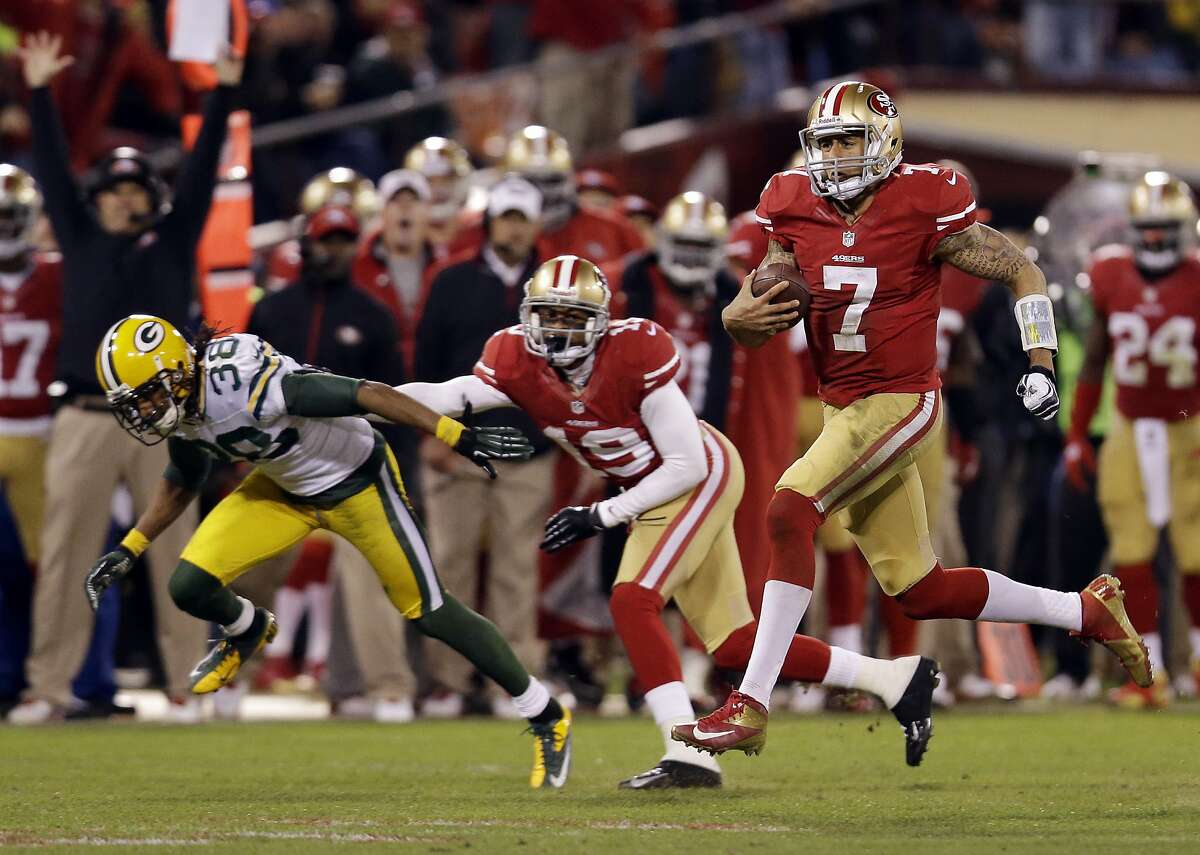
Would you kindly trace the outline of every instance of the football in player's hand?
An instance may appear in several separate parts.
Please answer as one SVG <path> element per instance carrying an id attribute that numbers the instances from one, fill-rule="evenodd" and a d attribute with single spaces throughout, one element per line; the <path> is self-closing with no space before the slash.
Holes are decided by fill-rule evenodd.
<path id="1" fill-rule="evenodd" d="M 772 304 L 786 303 L 795 300 L 799 302 L 797 309 L 798 315 L 792 326 L 799 322 L 807 312 L 811 299 L 811 294 L 809 286 L 798 269 L 783 263 L 773 263 L 757 270 L 751 283 L 751 291 L 754 297 L 760 297 L 781 281 L 786 282 L 787 286 L 771 300 Z"/>

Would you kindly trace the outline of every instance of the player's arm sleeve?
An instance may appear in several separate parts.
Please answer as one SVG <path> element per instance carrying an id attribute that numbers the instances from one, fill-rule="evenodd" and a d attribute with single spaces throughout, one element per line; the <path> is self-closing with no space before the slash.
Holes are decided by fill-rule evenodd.
<path id="1" fill-rule="evenodd" d="M 598 504 L 598 511 L 602 522 L 609 527 L 630 522 L 642 513 L 677 498 L 692 489 L 705 478 L 708 468 L 700 426 L 685 395 L 676 383 L 671 382 L 650 393 L 641 403 L 640 414 L 662 459 L 661 465 L 626 492 Z"/>
<path id="2" fill-rule="evenodd" d="M 176 486 L 192 492 L 198 492 L 207 479 L 211 466 L 211 456 L 195 443 L 176 437 L 170 437 L 167 442 L 169 459 L 163 475 L 164 479 Z"/>
<path id="3" fill-rule="evenodd" d="M 363 380 L 323 372 L 303 370 L 285 374 L 279 381 L 286 411 L 290 415 L 318 418 L 331 418 L 362 415 L 365 411 L 357 401 L 357 394 Z"/>
<path id="4" fill-rule="evenodd" d="M 397 391 L 410 397 L 439 414 L 454 417 L 461 415 L 469 403 L 475 413 L 497 408 L 516 406 L 505 393 L 474 375 L 466 375 L 441 383 L 428 383 L 414 382 L 395 387 Z"/>

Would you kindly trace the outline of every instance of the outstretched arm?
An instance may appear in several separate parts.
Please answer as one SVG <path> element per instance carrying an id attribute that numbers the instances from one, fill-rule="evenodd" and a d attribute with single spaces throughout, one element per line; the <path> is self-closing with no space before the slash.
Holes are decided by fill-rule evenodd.
<path id="1" fill-rule="evenodd" d="M 475 413 L 497 408 L 517 406 L 504 393 L 474 375 L 465 375 L 440 383 L 409 383 L 398 386 L 396 390 L 418 401 L 433 410 L 447 416 L 458 417 L 469 405 Z"/>

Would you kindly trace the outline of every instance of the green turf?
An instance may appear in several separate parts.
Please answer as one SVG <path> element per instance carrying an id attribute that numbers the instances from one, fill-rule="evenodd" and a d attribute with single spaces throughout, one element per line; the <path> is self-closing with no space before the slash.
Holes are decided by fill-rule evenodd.
<path id="1" fill-rule="evenodd" d="M 647 719 L 577 721 L 573 776 L 564 792 L 531 792 L 526 784 L 532 745 L 518 724 L 483 721 L 383 725 L 344 723 L 217 725 L 191 728 L 127 725 L 64 726 L 23 730 L 0 728 L 0 848 L 63 851 L 87 843 L 128 844 L 133 851 L 219 852 L 385 851 L 490 852 L 888 853 L 1035 852 L 1131 853 L 1200 851 L 1200 711 L 1195 706 L 1154 714 L 1130 714 L 1095 708 L 1038 713 L 1010 710 L 942 715 L 924 767 L 905 768 L 901 738 L 895 722 L 870 716 L 773 719 L 769 749 L 760 757 L 728 756 L 724 761 L 726 787 L 718 791 L 625 794 L 614 787 L 620 778 L 643 769 L 660 755 L 656 730 Z"/>

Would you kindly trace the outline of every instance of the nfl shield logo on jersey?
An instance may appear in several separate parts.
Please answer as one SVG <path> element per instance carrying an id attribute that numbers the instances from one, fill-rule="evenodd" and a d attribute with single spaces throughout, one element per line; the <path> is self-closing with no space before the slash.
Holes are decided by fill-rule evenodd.
<path id="1" fill-rule="evenodd" d="M 851 231 L 844 231 L 842 237 L 842 242 L 845 247 L 852 247 L 855 242 L 855 234 Z"/>
<path id="2" fill-rule="evenodd" d="M 578 400 L 571 400 L 570 407 L 573 414 L 583 414 L 585 410 L 585 407 L 582 401 Z"/>

